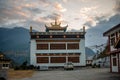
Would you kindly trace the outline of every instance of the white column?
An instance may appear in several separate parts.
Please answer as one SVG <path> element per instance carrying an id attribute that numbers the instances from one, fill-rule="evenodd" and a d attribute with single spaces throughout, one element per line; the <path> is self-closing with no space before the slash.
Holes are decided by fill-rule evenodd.
<path id="1" fill-rule="evenodd" d="M 49 55 L 49 65 L 51 62 L 51 57 Z"/>
<path id="2" fill-rule="evenodd" d="M 66 64 L 68 61 L 68 56 L 66 56 Z"/>
<path id="3" fill-rule="evenodd" d="M 50 50 L 50 43 L 48 43 L 48 50 Z"/>
<path id="4" fill-rule="evenodd" d="M 36 52 L 35 54 L 36 48 L 36 41 L 35 40 L 31 40 L 30 47 L 30 64 L 32 65 L 36 65 L 36 54 L 35 56 Z"/>
<path id="5" fill-rule="evenodd" d="M 79 44 L 80 46 L 80 54 L 81 52 L 80 57 L 80 65 L 85 66 L 86 65 L 86 61 L 85 48 L 85 39 L 81 39 Z"/>
<path id="6" fill-rule="evenodd" d="M 67 41 L 66 43 L 66 51 L 67 49 Z"/>

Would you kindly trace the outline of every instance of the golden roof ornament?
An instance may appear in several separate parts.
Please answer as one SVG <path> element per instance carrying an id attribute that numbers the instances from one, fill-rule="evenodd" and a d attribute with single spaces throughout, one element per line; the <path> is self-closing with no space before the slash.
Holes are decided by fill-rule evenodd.
<path id="1" fill-rule="evenodd" d="M 56 18 L 54 23 L 55 24 L 51 23 L 51 27 L 62 27 L 59 25 L 61 25 L 61 21 L 59 24 L 57 21 L 57 20 Z"/>
<path id="2" fill-rule="evenodd" d="M 50 27 L 46 26 L 48 25 L 45 25 L 47 33 L 49 30 L 57 30 L 57 31 L 61 30 L 65 32 L 68 26 L 69 25 L 63 26 L 65 27 L 61 27 L 61 22 L 59 23 L 58 24 L 57 19 L 55 19 L 54 25 L 52 22 Z"/>

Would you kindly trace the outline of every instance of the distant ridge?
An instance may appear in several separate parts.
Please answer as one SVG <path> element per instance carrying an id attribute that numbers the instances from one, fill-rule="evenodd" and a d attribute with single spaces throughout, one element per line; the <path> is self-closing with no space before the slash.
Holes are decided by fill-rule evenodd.
<path id="1" fill-rule="evenodd" d="M 85 49 L 86 53 L 85 51 L 86 55 L 86 57 L 93 56 L 95 55 L 95 52 L 91 49 L 87 47 Z"/>
<path id="2" fill-rule="evenodd" d="M 21 27 L 15 27 L 13 28 L 0 28 L 0 51 L 2 51 L 8 58 L 12 59 L 12 60 L 16 65 L 21 64 L 25 61 L 27 60 L 29 63 L 29 45 L 30 39 L 29 30 L 25 28 Z"/>
<path id="3" fill-rule="evenodd" d="M 0 42 L 0 50 L 4 51 L 9 50 L 20 50 L 23 49 L 21 50 L 25 49 L 29 49 L 29 44 L 28 46 L 30 39 L 29 30 L 21 27 L 16 27 L 12 28 L 0 28 L 0 39 L 1 37 Z"/>

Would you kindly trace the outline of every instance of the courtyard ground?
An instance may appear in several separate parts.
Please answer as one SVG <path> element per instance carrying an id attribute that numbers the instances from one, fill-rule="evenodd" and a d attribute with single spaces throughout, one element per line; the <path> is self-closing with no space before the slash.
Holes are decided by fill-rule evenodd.
<path id="1" fill-rule="evenodd" d="M 34 72 L 33 70 L 15 70 L 11 69 L 7 71 L 8 75 L 8 80 L 14 80 L 21 79 L 25 78 L 32 77 L 32 76 Z"/>
<path id="2" fill-rule="evenodd" d="M 74 70 L 65 71 L 67 70 L 60 69 L 56 69 L 48 71 L 35 71 L 33 75 L 32 76 L 21 79 L 10 79 L 13 80 L 120 80 L 120 74 L 116 73 L 110 73 L 108 68 L 78 68 Z M 30 74 L 25 74 L 28 75 Z M 21 75 L 20 73 L 19 75 Z"/>

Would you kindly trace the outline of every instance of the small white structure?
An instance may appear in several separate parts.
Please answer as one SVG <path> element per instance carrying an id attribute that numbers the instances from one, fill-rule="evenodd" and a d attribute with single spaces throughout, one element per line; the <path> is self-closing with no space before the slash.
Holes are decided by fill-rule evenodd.
<path id="1" fill-rule="evenodd" d="M 8 58 L 7 60 L 4 55 L 0 52 L 0 70 L 3 69 L 9 69 L 10 65 L 10 61 L 11 62 Z"/>
<path id="2" fill-rule="evenodd" d="M 107 57 L 96 59 L 98 58 L 94 59 L 93 60 L 92 65 L 96 64 L 98 66 L 99 65 L 101 67 L 105 67 L 109 68 L 110 66 L 110 57 L 108 55 Z"/>
<path id="3" fill-rule="evenodd" d="M 93 56 L 88 56 L 86 59 L 86 64 L 87 66 L 91 66 L 93 61 Z"/>
<path id="4" fill-rule="evenodd" d="M 73 66 L 86 66 L 86 62 L 85 47 L 85 27 L 83 27 L 83 32 L 66 32 L 66 30 L 68 26 L 62 27 L 59 25 L 62 23 L 57 23 L 57 21 L 54 22 L 56 23 L 51 23 L 51 27 L 45 26 L 46 28 L 46 32 L 32 32 L 32 26 L 30 29 L 31 42 L 30 43 L 30 63 L 31 65 L 40 66 L 57 67 L 63 67 L 65 63 L 70 62 L 71 62 L 75 65 Z"/>

